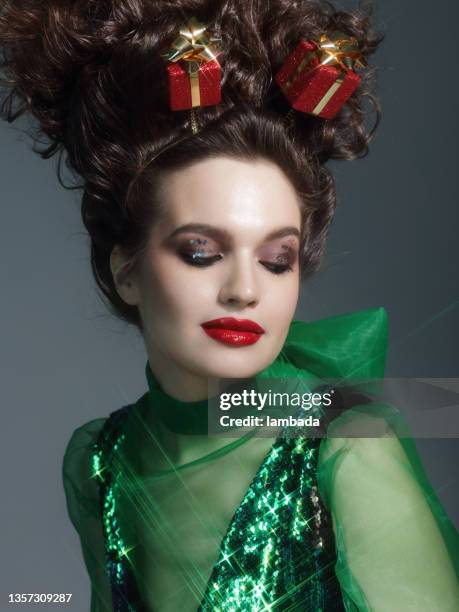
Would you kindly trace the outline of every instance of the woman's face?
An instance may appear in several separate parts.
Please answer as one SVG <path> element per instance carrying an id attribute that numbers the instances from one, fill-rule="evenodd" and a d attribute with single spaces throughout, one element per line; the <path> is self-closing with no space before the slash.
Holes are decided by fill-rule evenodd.
<path id="1" fill-rule="evenodd" d="M 152 228 L 146 255 L 131 294 L 131 302 L 138 305 L 144 329 L 144 337 L 151 367 L 166 391 L 177 391 L 178 374 L 184 376 L 189 389 L 195 379 L 220 378 L 245 378 L 255 375 L 275 359 L 282 347 L 297 304 L 299 292 L 299 237 L 301 229 L 301 215 L 298 198 L 292 185 L 277 165 L 265 160 L 249 161 L 221 157 L 207 159 L 170 174 L 162 182 L 159 194 L 165 212 Z M 227 317 L 250 320 L 261 327 L 264 333 L 224 331 L 231 322 L 220 322 L 224 329 L 204 328 L 203 323 Z"/>

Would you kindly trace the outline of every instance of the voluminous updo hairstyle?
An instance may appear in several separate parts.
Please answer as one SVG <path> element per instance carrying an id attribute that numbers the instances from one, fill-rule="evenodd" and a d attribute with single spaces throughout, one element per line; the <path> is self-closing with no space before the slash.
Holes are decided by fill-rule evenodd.
<path id="1" fill-rule="evenodd" d="M 110 253 L 118 243 L 131 258 L 134 267 L 142 260 L 149 230 L 160 210 L 160 202 L 155 202 L 158 179 L 168 172 L 209 156 L 222 155 L 245 159 L 264 157 L 280 165 L 295 186 L 303 204 L 303 233 L 300 259 L 302 279 L 318 270 L 336 203 L 335 185 L 330 170 L 324 166 L 328 159 L 353 159 L 367 155 L 369 141 L 379 122 L 380 112 L 377 100 L 370 92 L 376 69 L 365 68 L 360 86 L 334 119 L 326 120 L 295 111 L 286 116 L 290 107 L 273 79 L 277 71 L 302 38 L 317 38 L 336 29 L 357 37 L 365 58 L 373 54 L 384 35 L 373 32 L 370 5 L 361 6 L 352 12 L 337 11 L 330 2 L 310 0 L 3 0 L 0 6 L 0 37 L 2 80 L 1 116 L 10 123 L 25 113 L 33 115 L 37 128 L 31 134 L 35 151 L 45 159 L 59 153 L 58 176 L 61 183 L 62 159 L 76 181 L 69 188 L 82 188 L 82 218 L 91 238 L 91 265 L 97 283 L 114 314 L 143 330 L 137 307 L 126 304 L 117 293 L 110 266 Z M 208 26 L 211 32 L 221 36 L 222 102 L 219 106 L 197 109 L 200 132 L 192 134 L 189 111 L 169 111 L 167 74 L 161 53 L 176 36 L 179 27 L 193 16 Z"/>

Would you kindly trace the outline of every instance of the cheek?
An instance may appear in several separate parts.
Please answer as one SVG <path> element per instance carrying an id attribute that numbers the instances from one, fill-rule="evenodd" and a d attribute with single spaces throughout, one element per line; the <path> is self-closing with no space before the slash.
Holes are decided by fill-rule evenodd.
<path id="1" fill-rule="evenodd" d="M 210 274 L 203 274 L 198 270 L 189 269 L 180 262 L 178 264 L 173 258 L 165 257 L 158 260 L 150 266 L 148 275 L 145 280 L 147 291 L 149 308 L 165 323 L 169 321 L 176 325 L 180 325 L 181 320 L 198 318 L 202 319 L 202 312 L 215 298 L 215 281 Z"/>
<path id="2" fill-rule="evenodd" d="M 287 336 L 291 322 L 292 322 L 298 302 L 299 294 L 299 274 L 295 279 L 294 272 L 291 272 L 292 277 L 283 285 L 279 284 L 272 290 L 269 302 L 269 311 L 267 314 L 266 321 L 271 330 L 269 350 L 277 354 L 281 350 Z"/>
<path id="3" fill-rule="evenodd" d="M 299 297 L 299 287 L 300 285 L 298 272 L 289 272 L 288 278 L 286 278 L 284 283 L 274 283 L 269 292 L 269 298 L 268 302 L 270 311 L 274 321 L 278 321 L 279 325 L 283 325 L 291 320 L 297 305 Z"/>

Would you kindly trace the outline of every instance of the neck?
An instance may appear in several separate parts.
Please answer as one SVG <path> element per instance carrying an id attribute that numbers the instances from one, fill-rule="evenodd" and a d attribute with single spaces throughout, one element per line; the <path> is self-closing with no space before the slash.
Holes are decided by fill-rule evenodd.
<path id="1" fill-rule="evenodd" d="M 164 392 L 172 398 L 182 402 L 195 402 L 204 400 L 208 398 L 208 390 L 209 378 L 198 375 L 191 371 L 181 368 L 161 354 L 155 349 L 155 357 L 147 351 L 151 371 L 154 377 Z"/>
<path id="2" fill-rule="evenodd" d="M 199 399 L 195 399 L 197 387 L 193 389 L 194 393 L 187 393 L 184 400 L 184 394 L 176 392 L 180 385 L 175 385 L 173 393 L 166 390 L 156 373 L 158 369 L 153 370 L 148 360 L 145 369 L 149 388 L 146 418 L 148 423 L 165 455 L 176 465 L 187 463 L 228 444 L 228 438 L 208 436 L 208 402 L 207 381 L 204 395 L 201 392 Z M 166 463 L 163 467 L 168 467 L 166 457 L 163 458 Z"/>
<path id="3" fill-rule="evenodd" d="M 227 445 L 231 441 L 227 438 L 224 438 L 205 435 L 193 435 L 181 434 L 169 431 L 161 422 L 156 422 L 155 427 L 156 437 L 164 452 L 172 463 L 177 466 L 191 462 L 218 449 Z M 169 464 L 165 463 L 163 468 L 168 468 Z"/>

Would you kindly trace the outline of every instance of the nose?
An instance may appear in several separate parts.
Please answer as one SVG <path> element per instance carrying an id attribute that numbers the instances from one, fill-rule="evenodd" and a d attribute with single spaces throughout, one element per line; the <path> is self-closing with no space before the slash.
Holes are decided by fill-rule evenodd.
<path id="1" fill-rule="evenodd" d="M 223 304 L 237 306 L 237 307 L 246 306 L 254 307 L 258 304 L 260 297 L 253 262 L 249 261 L 249 257 L 234 257 L 234 259 L 228 267 L 227 275 L 220 289 L 219 296 L 219 301 Z"/>

